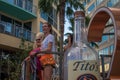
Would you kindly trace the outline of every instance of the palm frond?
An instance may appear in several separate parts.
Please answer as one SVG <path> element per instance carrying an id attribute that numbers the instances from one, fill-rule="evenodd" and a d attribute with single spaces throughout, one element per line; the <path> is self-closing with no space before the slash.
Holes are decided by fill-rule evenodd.
<path id="1" fill-rule="evenodd" d="M 44 10 L 42 11 L 48 13 L 52 11 L 52 6 L 53 8 L 52 4 L 53 4 L 52 0 L 39 0 L 39 3 L 38 4 L 40 9 Z M 49 9 L 48 10 L 48 8 L 49 8 Z"/>
<path id="2" fill-rule="evenodd" d="M 74 28 L 75 27 L 68 27 L 69 31 L 73 32 Z"/>
<path id="3" fill-rule="evenodd" d="M 73 25 L 74 27 L 74 19 L 75 18 L 71 17 L 68 19 L 72 27 Z"/>
<path id="4" fill-rule="evenodd" d="M 63 35 L 67 36 L 71 34 L 74 34 L 72 33 L 67 33 Z"/>
<path id="5" fill-rule="evenodd" d="M 67 7 L 66 10 L 66 16 L 68 17 L 72 17 L 74 15 L 72 15 L 74 12 L 72 8 L 71 7 Z"/>
<path id="6" fill-rule="evenodd" d="M 85 17 L 85 21 L 86 27 L 87 27 L 90 21 L 90 17 L 88 16 Z"/>
<path id="7" fill-rule="evenodd" d="M 110 27 L 114 26 L 113 25 L 113 23 L 106 25 L 105 28 Z"/>
<path id="8" fill-rule="evenodd" d="M 93 47 L 98 48 L 99 47 L 97 43 L 93 42 L 90 42 L 90 45 Z"/>

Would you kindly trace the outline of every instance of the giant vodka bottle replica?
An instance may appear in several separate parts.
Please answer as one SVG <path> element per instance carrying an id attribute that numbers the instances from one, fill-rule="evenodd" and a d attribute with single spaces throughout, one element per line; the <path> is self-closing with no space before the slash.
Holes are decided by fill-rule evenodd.
<path id="1" fill-rule="evenodd" d="M 74 34 L 73 38 L 74 36 L 73 44 L 71 48 L 65 52 L 64 57 L 64 80 L 100 80 L 100 75 L 99 71 L 98 58 L 96 51 L 88 45 L 86 38 L 86 35 L 84 34 L 85 22 L 85 15 L 83 11 L 76 11 L 74 15 L 75 16 L 74 23 L 75 24 L 74 27 Z"/>

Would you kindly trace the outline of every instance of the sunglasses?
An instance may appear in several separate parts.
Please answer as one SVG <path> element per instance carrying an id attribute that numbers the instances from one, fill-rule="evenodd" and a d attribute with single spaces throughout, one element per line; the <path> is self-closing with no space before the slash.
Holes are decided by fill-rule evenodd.
<path id="1" fill-rule="evenodd" d="M 36 41 L 40 41 L 42 39 L 36 39 Z"/>
<path id="2" fill-rule="evenodd" d="M 43 25 L 45 26 L 41 26 L 44 27 L 49 27 L 47 25 Z"/>

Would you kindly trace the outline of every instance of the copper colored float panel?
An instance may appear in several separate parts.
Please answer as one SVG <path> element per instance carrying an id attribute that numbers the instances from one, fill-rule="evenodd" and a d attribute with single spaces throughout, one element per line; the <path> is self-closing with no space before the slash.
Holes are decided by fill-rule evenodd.
<path id="1" fill-rule="evenodd" d="M 91 19 L 89 24 L 88 35 L 88 41 L 91 42 L 96 42 L 101 41 L 104 28 L 105 28 L 105 25 L 110 18 L 112 19 L 113 24 L 115 33 L 114 44 L 114 49 L 111 61 L 110 69 L 108 73 L 108 76 L 107 76 L 109 79 L 113 77 L 115 78 L 115 77 L 117 78 L 118 76 L 120 80 L 120 9 L 114 8 L 100 7 L 102 8 L 97 9 L 93 15 Z"/>

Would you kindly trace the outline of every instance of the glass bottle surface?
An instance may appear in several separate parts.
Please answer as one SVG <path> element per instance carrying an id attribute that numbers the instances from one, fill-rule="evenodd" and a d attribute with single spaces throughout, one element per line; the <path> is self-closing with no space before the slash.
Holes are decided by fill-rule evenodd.
<path id="1" fill-rule="evenodd" d="M 99 70 L 98 59 L 97 52 L 92 48 L 91 48 L 87 42 L 86 36 L 84 31 L 85 29 L 85 15 L 83 11 L 76 11 L 75 14 L 74 25 L 75 23 L 74 30 L 74 36 L 73 36 L 74 38 L 72 47 L 64 53 L 64 80 L 100 80 L 100 75 Z"/>

